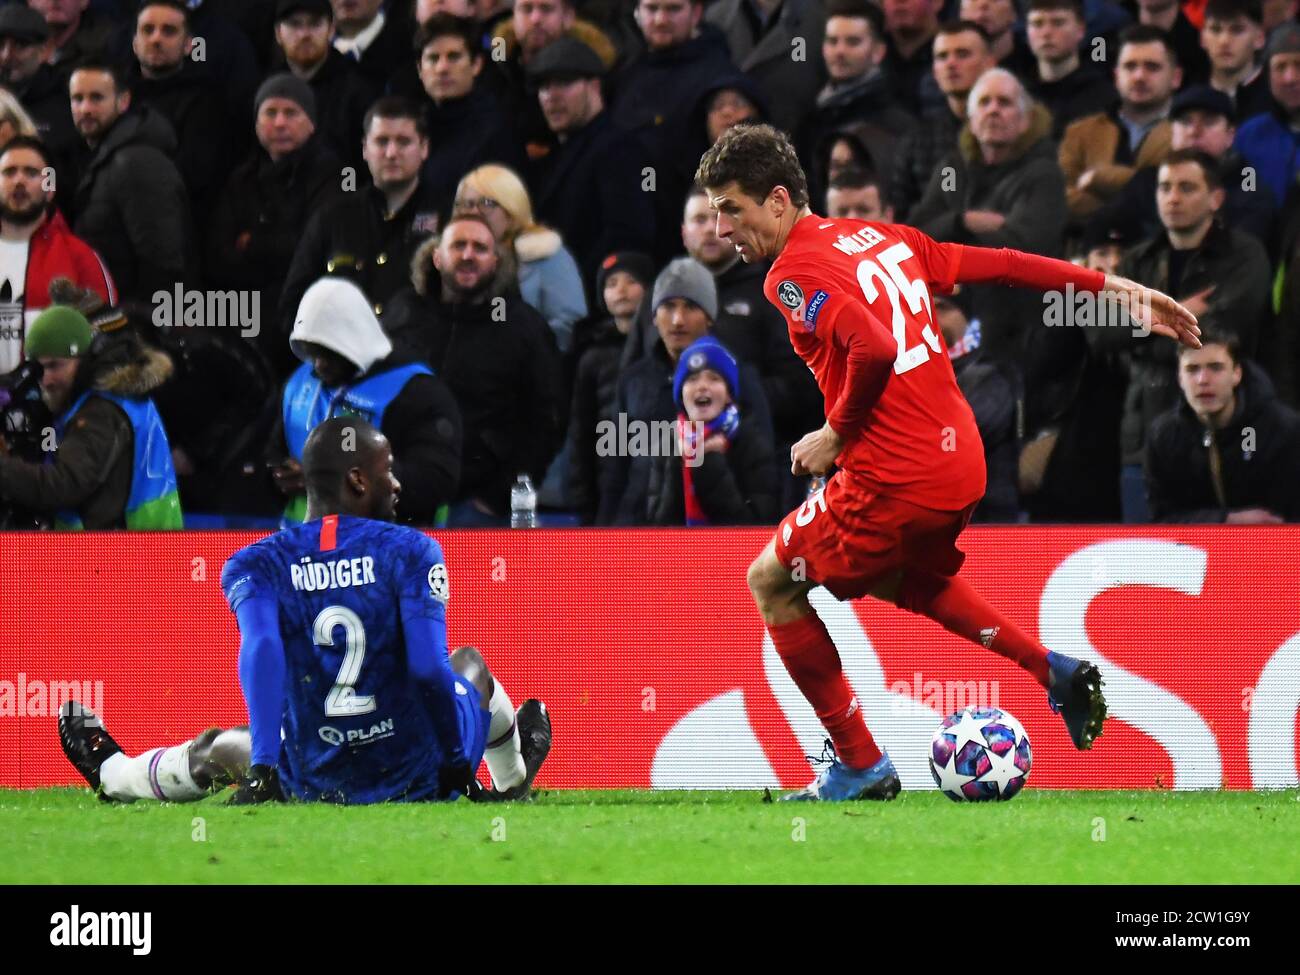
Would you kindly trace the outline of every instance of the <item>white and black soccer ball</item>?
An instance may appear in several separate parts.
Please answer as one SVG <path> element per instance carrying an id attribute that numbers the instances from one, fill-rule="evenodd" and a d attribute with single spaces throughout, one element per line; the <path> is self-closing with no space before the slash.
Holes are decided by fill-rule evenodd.
<path id="1" fill-rule="evenodd" d="M 1027 780 L 1032 762 L 1030 742 L 1020 722 L 1009 713 L 997 708 L 977 708 L 971 707 L 950 715 L 932 736 L 929 764 L 934 779 L 946 796 L 957 802 L 1006 801 L 1018 794 Z"/>

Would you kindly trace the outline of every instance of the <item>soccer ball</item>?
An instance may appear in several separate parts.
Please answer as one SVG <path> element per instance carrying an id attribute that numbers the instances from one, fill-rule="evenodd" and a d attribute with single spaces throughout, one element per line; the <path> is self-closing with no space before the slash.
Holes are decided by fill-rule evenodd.
<path id="1" fill-rule="evenodd" d="M 938 787 L 954 802 L 1008 801 L 1019 793 L 1028 777 L 1032 762 L 1030 742 L 1020 722 L 1009 713 L 996 708 L 971 708 L 950 715 L 932 736 L 929 765 Z"/>

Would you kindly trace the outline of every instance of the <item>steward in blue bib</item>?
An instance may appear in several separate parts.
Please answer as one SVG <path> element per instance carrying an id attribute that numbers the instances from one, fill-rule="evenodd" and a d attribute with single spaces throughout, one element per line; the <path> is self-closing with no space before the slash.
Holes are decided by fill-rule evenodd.
<path id="1" fill-rule="evenodd" d="M 304 444 L 312 430 L 327 417 L 357 415 L 381 430 L 392 444 L 395 474 L 403 487 L 397 513 L 399 522 L 427 525 L 442 524 L 439 511 L 454 496 L 460 473 L 461 423 L 458 407 L 446 385 L 422 362 L 395 353 L 359 288 L 340 278 L 324 278 L 312 285 L 304 296 L 289 343 L 303 363 L 284 386 L 279 419 L 283 430 L 271 439 L 281 458 L 301 463 Z M 305 494 L 294 492 L 286 505 L 281 526 L 303 523 Z"/>

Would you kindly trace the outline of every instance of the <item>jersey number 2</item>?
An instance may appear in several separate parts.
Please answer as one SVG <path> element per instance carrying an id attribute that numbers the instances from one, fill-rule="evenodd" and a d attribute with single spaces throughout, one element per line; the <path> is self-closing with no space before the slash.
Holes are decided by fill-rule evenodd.
<path id="1" fill-rule="evenodd" d="M 900 375 L 929 360 L 929 352 L 926 345 L 938 355 L 941 351 L 941 344 L 930 323 L 932 316 L 929 293 L 924 282 L 918 279 L 908 279 L 899 266 L 902 261 L 914 256 L 908 244 L 900 242 L 893 245 L 879 254 L 877 260 L 862 258 L 857 269 L 857 279 L 869 304 L 874 303 L 879 296 L 876 280 L 880 282 L 889 298 L 892 310 L 892 328 L 898 351 L 893 372 Z M 924 306 L 927 320 L 922 332 L 925 343 L 908 348 L 906 344 L 905 320 L 899 298 L 905 298 L 911 314 L 916 317 Z"/>
<path id="2" fill-rule="evenodd" d="M 356 613 L 345 606 L 336 605 L 327 607 L 320 612 L 313 623 L 313 642 L 318 646 L 329 647 L 334 645 L 333 628 L 342 626 L 344 633 L 345 653 L 333 687 L 326 698 L 325 716 L 335 717 L 361 715 L 374 711 L 376 707 L 374 696 L 357 696 L 354 689 L 359 677 L 365 654 L 366 643 L 363 623 Z"/>

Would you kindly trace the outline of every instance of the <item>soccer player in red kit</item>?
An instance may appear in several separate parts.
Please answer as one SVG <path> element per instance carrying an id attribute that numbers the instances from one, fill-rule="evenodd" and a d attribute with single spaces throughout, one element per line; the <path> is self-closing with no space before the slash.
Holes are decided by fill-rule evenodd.
<path id="1" fill-rule="evenodd" d="M 841 600 L 872 595 L 935 620 L 949 630 L 1016 662 L 1048 690 L 1051 707 L 1061 712 L 1076 748 L 1089 749 L 1107 715 L 1100 674 L 1094 664 L 1050 652 L 984 600 L 957 573 L 965 557 L 955 544 L 986 488 L 983 446 L 971 411 L 961 393 L 932 312 L 931 289 L 949 293 L 956 283 L 996 282 L 1046 290 L 1073 286 L 1076 292 L 1109 292 L 1149 330 L 1199 348 L 1196 318 L 1172 298 L 1130 281 L 1028 253 L 937 242 L 911 227 L 818 217 L 809 210 L 806 180 L 789 139 L 768 125 L 732 127 L 702 158 L 696 177 L 717 213 L 717 235 L 731 242 L 745 262 L 774 259 L 764 284 L 767 297 L 786 316 L 792 346 L 813 372 L 826 401 L 826 424 L 791 447 L 792 471 L 797 475 L 838 469 L 823 490 L 782 521 L 775 536 L 749 569 L 748 582 L 779 656 L 826 729 L 838 755 L 807 788 L 786 798 L 830 800 L 895 797 L 901 786 L 893 765 L 875 744 L 842 669 L 839 654 L 807 596 L 819 584 Z"/>

